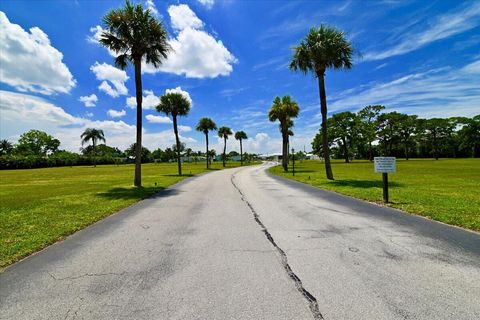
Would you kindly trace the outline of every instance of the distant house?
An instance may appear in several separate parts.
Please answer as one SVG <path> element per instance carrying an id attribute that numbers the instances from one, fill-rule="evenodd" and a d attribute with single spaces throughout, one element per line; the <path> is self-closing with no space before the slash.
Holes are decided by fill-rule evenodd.
<path id="1" fill-rule="evenodd" d="M 282 154 L 280 153 L 272 153 L 270 154 L 264 154 L 258 155 L 258 158 L 262 160 L 266 160 L 277 161 L 277 162 L 282 160 Z"/>
<path id="2" fill-rule="evenodd" d="M 318 155 L 310 153 L 306 153 L 308 154 L 305 154 L 305 159 L 310 160 L 321 160 L 324 158 L 320 158 Z"/>

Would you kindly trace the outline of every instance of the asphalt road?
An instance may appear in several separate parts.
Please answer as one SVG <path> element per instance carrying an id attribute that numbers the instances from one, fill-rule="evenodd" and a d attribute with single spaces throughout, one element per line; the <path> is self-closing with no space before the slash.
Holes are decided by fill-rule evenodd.
<path id="1" fill-rule="evenodd" d="M 189 179 L 100 222 L 12 266 L 0 275 L 0 319 L 480 319 L 480 235 L 303 185 L 268 175 L 265 171 L 267 165 L 212 172 Z"/>

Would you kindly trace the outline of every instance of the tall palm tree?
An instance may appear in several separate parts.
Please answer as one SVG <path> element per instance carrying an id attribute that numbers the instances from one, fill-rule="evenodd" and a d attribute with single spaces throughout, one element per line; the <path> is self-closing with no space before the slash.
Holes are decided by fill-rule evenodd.
<path id="1" fill-rule="evenodd" d="M 166 57 L 171 48 L 168 43 L 168 35 L 161 22 L 156 19 L 149 10 L 144 10 L 141 4 L 133 5 L 127 0 L 123 8 L 112 10 L 103 18 L 103 23 L 106 30 L 101 35 L 100 43 L 114 52 L 119 55 L 115 58 L 115 65 L 122 70 L 126 69 L 128 63 L 132 63 L 135 71 L 135 76 L 137 111 L 136 130 L 135 172 L 134 185 L 140 188 L 141 184 L 141 163 L 142 141 L 142 89 L 141 68 L 142 60 L 153 65 L 155 67 L 159 67 L 162 62 Z"/>
<path id="2" fill-rule="evenodd" d="M 289 136 L 291 131 L 290 129 L 293 125 L 292 118 L 298 117 L 299 110 L 299 106 L 291 97 L 287 95 L 282 98 L 276 96 L 271 107 L 269 111 L 269 120 L 273 122 L 278 120 L 280 123 L 280 129 L 282 136 L 282 164 L 284 171 L 288 171 L 288 150 Z"/>
<path id="3" fill-rule="evenodd" d="M 161 113 L 163 113 L 167 116 L 172 116 L 173 123 L 173 127 L 176 140 L 176 147 L 178 170 L 178 174 L 181 175 L 182 173 L 180 152 L 181 148 L 178 131 L 177 122 L 177 116 L 185 116 L 189 113 L 191 105 L 188 99 L 181 93 L 172 92 L 164 95 L 160 97 L 160 103 L 156 106 L 156 110 Z"/>
<path id="4" fill-rule="evenodd" d="M 237 131 L 235 134 L 235 139 L 240 141 L 240 148 L 241 162 L 242 167 L 243 165 L 243 150 L 242 141 L 248 139 L 248 138 L 247 134 L 243 131 Z"/>
<path id="5" fill-rule="evenodd" d="M 223 160 L 223 167 L 227 166 L 226 165 L 226 145 L 228 137 L 228 136 L 232 135 L 232 132 L 230 128 L 225 126 L 223 126 L 218 129 L 218 135 L 219 137 L 224 139 L 224 144 L 222 160 Z"/>
<path id="6" fill-rule="evenodd" d="M 208 132 L 210 131 L 217 130 L 216 124 L 215 123 L 212 119 L 208 118 L 201 118 L 198 123 L 196 127 L 196 130 L 204 133 L 206 138 L 206 167 L 208 170 L 209 166 L 209 147 Z"/>
<path id="7" fill-rule="evenodd" d="M 92 141 L 92 147 L 93 159 L 94 167 L 96 167 L 96 155 L 95 151 L 96 147 L 98 141 L 103 141 L 103 142 L 107 141 L 105 139 L 103 130 L 99 129 L 91 128 L 87 128 L 81 135 L 81 140 L 82 146 L 89 141 Z"/>
<path id="8" fill-rule="evenodd" d="M 294 52 L 289 68 L 294 71 L 300 71 L 304 73 L 313 72 L 318 79 L 320 98 L 322 121 L 321 130 L 322 128 L 322 140 L 325 165 L 327 179 L 334 180 L 330 162 L 327 129 L 327 105 L 324 76 L 327 69 L 351 69 L 354 50 L 351 43 L 347 40 L 344 33 L 331 26 L 322 25 L 317 28 L 311 28 L 308 35 L 302 40 L 299 46 L 294 47 Z"/>

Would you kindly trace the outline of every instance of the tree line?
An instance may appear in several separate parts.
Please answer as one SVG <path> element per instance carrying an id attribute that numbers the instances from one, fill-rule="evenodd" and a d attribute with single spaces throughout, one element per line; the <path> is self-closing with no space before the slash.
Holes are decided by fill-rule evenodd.
<path id="1" fill-rule="evenodd" d="M 16 144 L 4 139 L 0 141 L 0 169 L 22 169 L 84 165 L 111 164 L 127 164 L 135 161 L 136 151 L 136 144 L 134 143 L 124 150 L 106 144 L 103 130 L 89 128 L 81 135 L 82 147 L 79 153 L 59 149 L 61 142 L 45 132 L 38 130 L 30 130 L 22 134 Z M 152 151 L 143 146 L 141 155 L 142 163 L 163 162 L 177 162 L 179 155 L 182 162 L 199 163 L 206 160 L 208 168 L 217 155 L 216 150 L 212 149 L 207 152 L 193 150 L 187 147 L 185 143 L 181 143 L 177 151 L 177 143 L 164 149 L 158 148 Z M 240 156 L 242 162 L 250 162 L 256 159 L 256 154 L 232 151 L 226 153 L 222 155 L 222 159 L 228 160 Z M 236 139 L 242 144 L 238 136 L 243 134 L 241 130 L 235 133 Z"/>
<path id="2" fill-rule="evenodd" d="M 327 119 L 328 135 L 328 146 L 331 150 L 333 158 L 344 159 L 347 163 L 353 159 L 366 159 L 373 160 L 373 156 L 391 156 L 408 159 L 413 158 L 426 158 L 431 157 L 437 160 L 441 157 L 480 157 L 480 114 L 471 118 L 462 117 L 421 119 L 416 115 L 411 115 L 395 112 L 381 113 L 386 107 L 379 105 L 371 105 L 365 107 L 356 113 L 350 112 L 342 112 L 334 114 Z M 323 142 L 322 132 L 319 132 L 312 142 L 312 151 L 322 156 Z"/>

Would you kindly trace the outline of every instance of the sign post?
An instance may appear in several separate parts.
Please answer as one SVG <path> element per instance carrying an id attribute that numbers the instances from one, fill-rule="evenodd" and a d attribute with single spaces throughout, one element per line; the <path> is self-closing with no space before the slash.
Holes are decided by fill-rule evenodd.
<path id="1" fill-rule="evenodd" d="M 395 173 L 396 171 L 396 158 L 394 157 L 374 157 L 375 172 L 377 173 L 381 172 L 382 174 L 383 188 L 383 197 L 384 203 L 388 203 L 389 199 L 388 188 L 388 173 L 390 172 Z"/>

